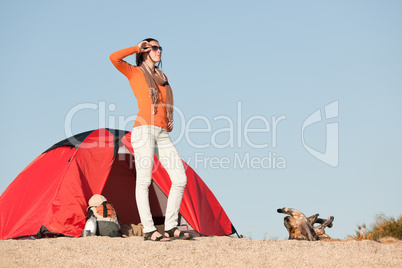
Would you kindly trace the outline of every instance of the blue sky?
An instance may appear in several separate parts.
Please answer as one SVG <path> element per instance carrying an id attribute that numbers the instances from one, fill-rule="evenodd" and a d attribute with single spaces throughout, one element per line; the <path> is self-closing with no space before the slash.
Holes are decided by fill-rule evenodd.
<path id="1" fill-rule="evenodd" d="M 136 45 L 144 38 L 151 37 L 158 39 L 163 47 L 163 68 L 172 86 L 177 106 L 175 128 L 171 134 L 181 155 L 196 171 L 212 190 L 226 211 L 239 233 L 256 238 L 270 237 L 287 238 L 282 215 L 275 212 L 278 207 L 293 207 L 309 215 L 319 213 L 324 218 L 335 216 L 334 227 L 326 232 L 331 236 L 341 238 L 354 233 L 357 224 L 373 222 L 375 214 L 382 213 L 388 216 L 401 216 L 402 169 L 400 164 L 402 148 L 401 102 L 402 98 L 402 34 L 400 30 L 402 5 L 401 1 L 249 1 L 238 3 L 231 1 L 204 1 L 193 4 L 186 1 L 10 1 L 0 3 L 0 48 L 1 128 L 0 135 L 2 142 L 0 192 L 4 191 L 13 180 L 35 157 L 70 133 L 75 134 L 104 126 L 131 130 L 134 116 L 139 110 L 127 80 L 109 61 L 109 54 L 119 49 Z M 325 155 L 327 144 L 338 144 L 329 157 L 338 161 L 334 167 L 311 155 L 302 143 L 302 124 L 317 110 L 321 111 L 322 120 L 303 129 L 305 145 Z M 325 106 L 336 103 L 337 117 L 325 118 Z M 338 131 L 328 140 L 328 125 L 338 126 Z M 267 166 L 269 155 L 272 160 L 286 164 Z M 252 160 L 256 162 L 248 167 L 238 163 Z M 282 117 L 273 134 L 274 120 Z M 262 130 L 243 135 L 250 129 Z M 250 143 L 266 146 L 259 149 Z M 133 55 L 126 60 L 135 63 Z M 182 131 L 188 134 L 180 137 Z"/>

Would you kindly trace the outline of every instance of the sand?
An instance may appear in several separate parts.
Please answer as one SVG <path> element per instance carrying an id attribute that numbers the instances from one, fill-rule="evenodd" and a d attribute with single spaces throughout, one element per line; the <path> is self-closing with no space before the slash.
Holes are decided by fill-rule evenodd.
<path id="1" fill-rule="evenodd" d="M 63 237 L 34 240 L 6 240 L 0 241 L 0 267 L 141 267 L 187 267 L 191 266 L 202 267 L 301 267 L 305 266 L 314 267 L 336 266 L 341 267 L 402 267 L 402 242 L 381 243 L 372 241 L 337 241 L 333 242 L 319 241 L 271 240 L 254 240 L 245 238 L 221 237 L 198 237 L 191 241 L 183 241 L 159 242 L 143 241 L 142 237 L 117 238 L 101 237 L 70 238 Z"/>

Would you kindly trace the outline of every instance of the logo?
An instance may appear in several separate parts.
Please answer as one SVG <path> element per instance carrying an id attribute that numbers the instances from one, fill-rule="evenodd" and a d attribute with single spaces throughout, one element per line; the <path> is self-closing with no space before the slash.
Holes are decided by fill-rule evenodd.
<path id="1" fill-rule="evenodd" d="M 339 160 L 339 143 L 338 122 L 326 124 L 326 137 L 325 152 L 323 153 L 316 150 L 312 148 L 306 144 L 305 139 L 304 132 L 306 128 L 316 123 L 323 121 L 320 108 L 305 120 L 302 126 L 302 142 L 305 149 L 313 156 L 317 159 L 333 167 L 337 167 Z M 325 120 L 339 117 L 338 116 L 338 100 L 333 102 L 325 106 Z"/>

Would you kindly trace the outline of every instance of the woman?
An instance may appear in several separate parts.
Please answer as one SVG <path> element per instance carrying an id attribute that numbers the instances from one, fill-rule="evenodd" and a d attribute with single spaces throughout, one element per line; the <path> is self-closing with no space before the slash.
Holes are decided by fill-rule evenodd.
<path id="1" fill-rule="evenodd" d="M 173 130 L 173 93 L 166 77 L 155 64 L 161 64 L 162 48 L 157 40 L 149 38 L 142 41 L 136 46 L 120 50 L 111 54 L 110 59 L 114 66 L 127 77 L 138 103 L 139 111 L 136 118 L 131 136 L 131 141 L 134 150 L 136 173 L 136 199 L 141 222 L 144 226 L 145 240 L 160 241 L 168 241 L 175 238 L 191 240 L 192 236 L 177 229 L 179 210 L 187 179 L 182 161 L 177 150 L 171 140 L 168 133 Z M 165 218 L 165 234 L 161 235 L 155 228 L 151 213 L 148 195 L 151 182 L 154 153 L 166 170 L 172 182 L 167 203 Z M 136 53 L 136 67 L 123 60 L 126 56 Z"/>

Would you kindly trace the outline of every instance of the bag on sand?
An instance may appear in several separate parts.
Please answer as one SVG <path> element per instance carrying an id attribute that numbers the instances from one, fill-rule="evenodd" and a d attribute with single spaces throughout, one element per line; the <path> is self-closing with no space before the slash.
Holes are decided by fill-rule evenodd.
<path id="1" fill-rule="evenodd" d="M 89 207 L 87 208 L 88 214 L 87 218 L 89 219 L 93 216 L 96 220 L 97 224 L 96 235 L 114 237 L 119 237 L 121 236 L 119 220 L 115 210 L 113 206 L 109 204 L 104 196 L 96 194 L 97 195 L 92 196 L 88 203 L 89 203 Z"/>

